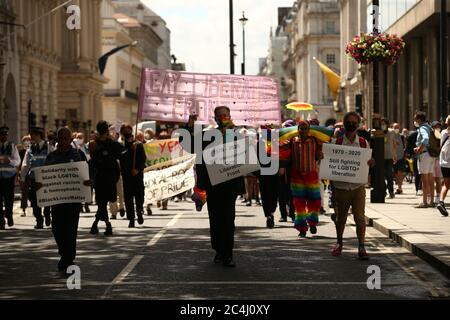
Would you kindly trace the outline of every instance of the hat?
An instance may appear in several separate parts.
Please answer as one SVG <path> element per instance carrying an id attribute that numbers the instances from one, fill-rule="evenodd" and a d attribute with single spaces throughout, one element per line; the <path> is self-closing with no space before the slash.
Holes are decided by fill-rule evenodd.
<path id="1" fill-rule="evenodd" d="M 33 126 L 31 128 L 30 126 L 29 132 L 32 133 L 45 133 L 45 129 L 41 127 Z"/>
<path id="2" fill-rule="evenodd" d="M 3 127 L 0 127 L 0 134 L 8 134 L 9 130 L 9 128 L 5 126 L 1 126 Z"/>
<path id="3" fill-rule="evenodd" d="M 442 126 L 441 122 L 439 121 L 433 121 L 431 125 L 433 127 L 438 126 L 436 125 Z"/>
<path id="4" fill-rule="evenodd" d="M 295 120 L 290 119 L 288 120 L 283 123 L 283 127 L 289 127 L 296 126 L 296 124 Z"/>

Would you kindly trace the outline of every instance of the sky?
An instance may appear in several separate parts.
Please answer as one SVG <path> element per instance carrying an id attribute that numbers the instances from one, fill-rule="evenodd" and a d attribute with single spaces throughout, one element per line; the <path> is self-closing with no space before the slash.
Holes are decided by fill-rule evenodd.
<path id="1" fill-rule="evenodd" d="M 177 62 L 181 62 L 186 64 L 187 71 L 195 72 L 230 74 L 229 39 L 229 0 L 143 0 L 141 1 L 163 18 L 171 32 L 171 53 L 177 57 Z M 236 56 L 235 63 L 235 73 L 240 74 L 243 53 L 242 38 L 242 26 L 238 19 L 242 17 L 242 12 L 245 11 L 245 16 L 249 19 L 245 27 L 246 39 L 246 75 L 256 75 L 259 70 L 258 58 L 267 56 L 269 45 L 269 39 L 271 25 L 275 29 L 277 25 L 277 7 L 291 7 L 295 0 L 234 0 L 234 39 Z"/>

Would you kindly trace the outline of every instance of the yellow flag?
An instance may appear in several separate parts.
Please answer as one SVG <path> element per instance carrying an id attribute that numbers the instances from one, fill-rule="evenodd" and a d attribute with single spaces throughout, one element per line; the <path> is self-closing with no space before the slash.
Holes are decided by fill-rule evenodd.
<path id="1" fill-rule="evenodd" d="M 335 100 L 336 100 L 340 86 L 340 76 L 337 74 L 327 66 L 314 57 L 313 59 L 315 60 L 326 77 L 328 82 L 329 87 L 332 93 Z"/>

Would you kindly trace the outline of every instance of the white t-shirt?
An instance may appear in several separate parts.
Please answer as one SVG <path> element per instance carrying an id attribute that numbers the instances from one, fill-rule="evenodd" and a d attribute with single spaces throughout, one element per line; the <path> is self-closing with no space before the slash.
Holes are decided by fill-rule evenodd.
<path id="1" fill-rule="evenodd" d="M 442 132 L 441 143 L 441 147 L 440 160 L 439 162 L 441 167 L 448 168 L 450 168 L 450 135 L 447 129 Z"/>

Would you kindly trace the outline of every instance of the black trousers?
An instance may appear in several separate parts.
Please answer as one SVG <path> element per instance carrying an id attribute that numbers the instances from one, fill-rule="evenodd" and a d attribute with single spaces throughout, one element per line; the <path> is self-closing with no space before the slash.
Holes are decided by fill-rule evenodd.
<path id="1" fill-rule="evenodd" d="M 288 215 L 293 219 L 295 218 L 295 209 L 293 204 L 293 200 L 290 185 L 290 179 L 285 176 L 279 176 L 278 178 L 279 196 L 279 201 L 280 213 L 282 218 L 287 219 Z M 287 209 L 288 207 L 289 211 L 288 213 Z"/>
<path id="2" fill-rule="evenodd" d="M 116 190 L 117 179 L 114 177 L 105 177 L 103 174 L 102 176 L 98 176 L 96 181 L 94 185 L 96 201 L 97 206 L 96 221 L 103 221 L 107 223 L 109 222 L 108 211 L 108 202 L 113 202 L 117 201 L 117 188 Z"/>
<path id="3" fill-rule="evenodd" d="M 415 157 L 413 159 L 413 166 L 414 176 L 415 186 L 416 192 L 417 192 L 422 189 L 421 180 L 421 175 L 419 174 L 418 167 L 418 159 L 419 158 Z"/>
<path id="4" fill-rule="evenodd" d="M 279 192 L 278 187 L 278 174 L 273 175 L 260 175 L 259 178 L 261 198 L 265 217 L 273 216 L 277 208 L 278 196 Z"/>
<path id="5" fill-rule="evenodd" d="M 4 225 L 5 223 L 4 218 L 11 218 L 13 214 L 14 191 L 15 181 L 15 175 L 14 177 L 5 179 L 0 179 L 0 224 Z"/>
<path id="6" fill-rule="evenodd" d="M 60 268 L 66 268 L 72 264 L 76 256 L 76 248 L 77 232 L 81 208 L 81 204 L 64 204 L 60 205 L 52 206 L 52 232 L 58 247 L 58 251 L 61 258 L 59 265 Z"/>
<path id="7" fill-rule="evenodd" d="M 122 176 L 124 197 L 125 207 L 127 215 L 127 220 L 134 220 L 136 215 L 135 212 L 135 204 L 136 206 L 136 212 L 139 214 L 143 214 L 144 196 L 145 192 L 144 187 L 143 178 L 142 174 L 134 177 L 130 177 Z"/>
<path id="8" fill-rule="evenodd" d="M 30 189 L 28 195 L 29 200 L 30 200 L 33 211 L 33 214 L 36 219 L 37 226 L 38 225 L 43 224 L 44 220 L 42 213 L 42 208 L 39 207 L 37 202 L 37 198 L 36 191 Z M 48 219 L 50 219 L 51 211 L 51 207 L 44 207 L 44 216 Z"/>
<path id="9" fill-rule="evenodd" d="M 228 190 L 228 192 L 217 192 L 217 190 L 213 190 L 211 191 L 207 191 L 207 205 L 210 225 L 211 243 L 213 249 L 225 259 L 232 258 L 233 254 L 235 225 L 235 206 L 237 195 L 232 190 Z"/>

